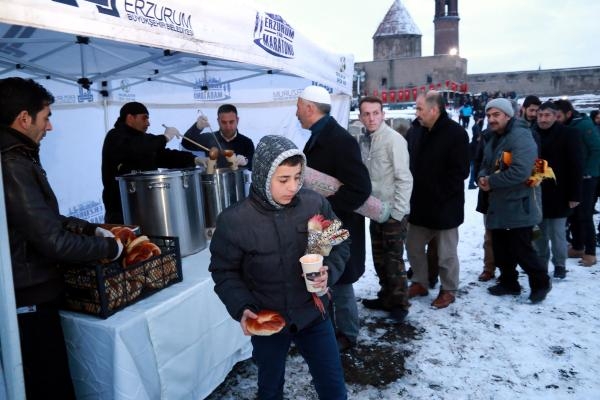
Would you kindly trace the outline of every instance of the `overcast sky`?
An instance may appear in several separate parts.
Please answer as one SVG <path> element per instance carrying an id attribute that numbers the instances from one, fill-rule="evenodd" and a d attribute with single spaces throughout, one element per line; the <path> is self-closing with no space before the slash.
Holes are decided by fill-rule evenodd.
<path id="1" fill-rule="evenodd" d="M 459 22 L 460 55 L 468 60 L 468 73 L 495 72 L 592 66 L 600 66 L 600 0 L 458 0 L 460 23 Z M 381 21 L 392 4 L 394 0 L 254 0 L 257 4 L 265 7 L 264 11 L 279 12 L 285 20 L 304 35 L 317 42 L 323 47 L 339 52 L 355 54 L 355 61 L 371 61 L 373 57 L 372 37 Z M 434 0 L 401 0 L 422 33 L 422 56 L 433 56 L 433 30 Z"/>

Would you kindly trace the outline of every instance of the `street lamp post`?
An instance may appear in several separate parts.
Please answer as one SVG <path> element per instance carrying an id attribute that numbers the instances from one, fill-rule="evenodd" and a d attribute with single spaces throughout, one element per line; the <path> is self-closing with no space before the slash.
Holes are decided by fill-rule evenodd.
<path id="1" fill-rule="evenodd" d="M 360 87 L 360 83 L 365 81 L 366 74 L 364 70 L 354 70 L 353 76 L 353 80 L 356 81 L 356 96 L 359 101 L 361 96 Z"/>

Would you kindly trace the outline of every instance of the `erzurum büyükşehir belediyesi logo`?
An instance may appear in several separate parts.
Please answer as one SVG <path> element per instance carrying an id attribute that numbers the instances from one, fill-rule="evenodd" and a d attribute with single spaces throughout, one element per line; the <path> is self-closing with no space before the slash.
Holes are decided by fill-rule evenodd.
<path id="1" fill-rule="evenodd" d="M 262 12 L 257 12 L 253 37 L 254 37 L 254 43 L 270 54 L 278 57 L 287 58 L 294 58 L 294 42 L 295 30 L 280 16 L 275 14 Z"/>
<path id="2" fill-rule="evenodd" d="M 160 29 L 172 31 L 184 34 L 188 36 L 193 36 L 193 32 L 191 20 L 192 16 L 188 15 L 184 12 L 170 7 L 156 1 L 144 0 L 123 0 L 123 6 L 128 19 L 133 22 L 146 25 Z M 84 0 L 84 2 L 93 3 L 97 8 L 98 12 L 116 17 L 121 18 L 115 0 Z M 79 7 L 77 0 L 52 0 L 55 2 L 76 7 Z"/>

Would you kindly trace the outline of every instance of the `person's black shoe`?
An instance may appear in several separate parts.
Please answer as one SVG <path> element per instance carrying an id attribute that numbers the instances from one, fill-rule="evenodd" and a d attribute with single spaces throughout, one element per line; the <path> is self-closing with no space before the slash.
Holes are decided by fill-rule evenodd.
<path id="1" fill-rule="evenodd" d="M 555 266 L 554 271 L 554 275 L 553 273 L 554 278 L 564 279 L 566 276 L 566 267 L 562 266 Z"/>
<path id="2" fill-rule="evenodd" d="M 413 271 L 412 268 L 409 268 L 406 273 L 407 277 L 409 280 L 412 279 L 413 275 Z"/>
<path id="3" fill-rule="evenodd" d="M 355 344 L 354 342 L 353 342 L 344 335 L 340 334 L 336 337 L 337 341 L 338 347 L 339 352 L 345 352 L 349 350 L 356 345 Z"/>
<path id="4" fill-rule="evenodd" d="M 511 288 L 505 286 L 500 283 L 495 285 L 488 288 L 488 292 L 493 295 L 495 296 L 512 295 L 518 295 L 521 293 L 521 289 L 519 287 Z"/>
<path id="5" fill-rule="evenodd" d="M 429 286 L 430 289 L 434 289 L 436 286 L 438 282 L 438 279 L 437 278 L 433 280 L 429 280 L 428 282 Z"/>
<path id="6" fill-rule="evenodd" d="M 389 315 L 392 320 L 393 320 L 395 324 L 400 324 L 404 322 L 409 312 L 408 310 L 401 308 L 393 308 L 389 311 Z"/>
<path id="7" fill-rule="evenodd" d="M 390 311 L 390 307 L 386 306 L 381 298 L 377 298 L 373 299 L 363 299 L 362 302 L 363 306 L 366 308 L 374 310 Z"/>
<path id="8" fill-rule="evenodd" d="M 531 294 L 530 294 L 529 299 L 533 305 L 539 303 L 545 299 L 547 295 L 551 290 L 552 286 L 550 282 L 548 287 L 544 289 L 540 289 L 532 290 Z"/>

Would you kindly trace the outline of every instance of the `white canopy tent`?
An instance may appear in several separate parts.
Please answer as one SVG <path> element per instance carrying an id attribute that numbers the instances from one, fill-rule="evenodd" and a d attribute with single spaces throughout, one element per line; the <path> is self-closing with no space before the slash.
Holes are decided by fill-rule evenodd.
<path id="1" fill-rule="evenodd" d="M 348 120 L 352 84 L 353 56 L 330 53 L 310 42 L 288 22 L 289 16 L 278 15 L 242 0 L 222 0 L 213 2 L 122 0 L 0 0 L 0 78 L 15 76 L 32 77 L 50 90 L 56 99 L 51 120 L 54 128 L 42 142 L 42 161 L 61 205 L 61 212 L 95 221 L 102 215 L 100 170 L 101 148 L 105 133 L 112 127 L 121 106 L 128 101 L 141 101 L 150 109 L 151 133 L 162 133 L 161 123 L 176 127 L 183 133 L 195 120 L 200 112 L 208 116 L 210 122 L 216 126 L 216 109 L 220 104 L 231 103 L 237 105 L 240 117 L 239 130 L 257 142 L 264 134 L 283 134 L 302 147 L 309 133 L 302 130 L 295 116 L 295 104 L 298 93 L 309 84 L 324 86 L 333 95 L 332 115 L 345 126 Z M 2 351 L 0 397 L 16 398 L 21 390 L 17 355 Z M 1 248 L 0 267 L 4 271 L 0 302 L 1 310 L 14 310 L 10 277 L 10 260 L 5 247 Z M 11 349 L 15 343 L 15 315 L 3 312 L 0 318 L 0 348 Z M 0 237 L 6 237 L 4 200 L 0 197 Z M 2 385 L 2 379 L 6 382 L 6 393 Z"/>

